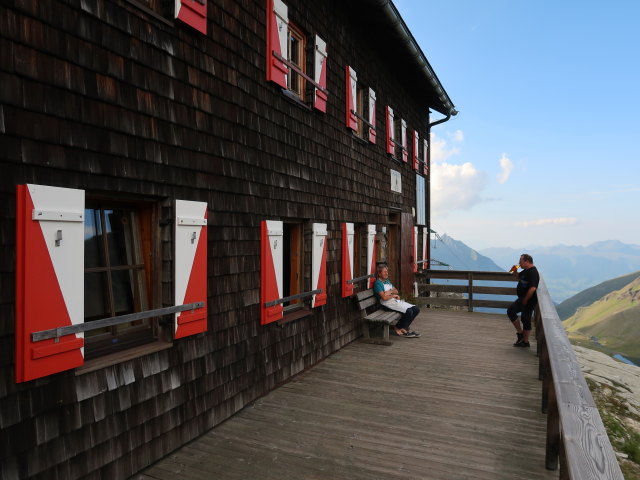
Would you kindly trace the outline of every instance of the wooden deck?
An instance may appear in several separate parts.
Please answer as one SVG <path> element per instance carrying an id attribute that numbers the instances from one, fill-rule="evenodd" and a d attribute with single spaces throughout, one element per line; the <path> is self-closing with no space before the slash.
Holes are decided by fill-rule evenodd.
<path id="1" fill-rule="evenodd" d="M 139 480 L 160 479 L 262 479 L 322 480 L 423 479 L 459 480 L 464 479 L 558 479 L 558 473 L 544 469 L 546 417 L 540 413 L 540 383 L 534 342 L 528 350 L 511 347 L 516 334 L 504 315 L 424 309 L 412 326 L 424 335 L 419 339 L 398 339 L 389 347 L 356 342 L 252 404 L 224 423 L 133 477 Z"/>

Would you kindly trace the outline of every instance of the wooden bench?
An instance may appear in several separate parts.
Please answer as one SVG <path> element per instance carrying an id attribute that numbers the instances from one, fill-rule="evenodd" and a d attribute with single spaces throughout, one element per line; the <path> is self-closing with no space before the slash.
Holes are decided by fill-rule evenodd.
<path id="1" fill-rule="evenodd" d="M 389 336 L 389 325 L 396 325 L 402 314 L 398 312 L 388 311 L 382 308 L 372 288 L 364 291 L 357 293 L 356 297 L 359 309 L 361 312 L 363 323 L 363 342 L 387 345 L 392 345 Z M 382 339 L 372 338 L 370 334 L 370 327 L 377 327 L 382 326 L 383 331 L 383 335 Z"/>

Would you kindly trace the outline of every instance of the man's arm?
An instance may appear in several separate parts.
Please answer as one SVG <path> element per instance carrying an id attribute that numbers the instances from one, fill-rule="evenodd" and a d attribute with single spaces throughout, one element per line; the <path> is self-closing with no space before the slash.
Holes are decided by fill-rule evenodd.
<path id="1" fill-rule="evenodd" d="M 385 301 L 390 300 L 396 298 L 400 298 L 396 289 L 394 288 L 391 289 L 387 291 L 382 291 L 378 293 L 380 297 L 381 300 Z"/>
<path id="2" fill-rule="evenodd" d="M 534 294 L 536 292 L 537 288 L 535 287 L 530 287 L 527 291 L 527 292 L 523 299 L 522 298 L 522 303 L 523 305 L 527 305 L 528 302 Z"/>

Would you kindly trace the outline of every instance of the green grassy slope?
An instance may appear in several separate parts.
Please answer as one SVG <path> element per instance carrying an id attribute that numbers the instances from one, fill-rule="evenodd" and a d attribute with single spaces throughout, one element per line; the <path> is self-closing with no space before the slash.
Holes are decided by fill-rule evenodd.
<path id="1" fill-rule="evenodd" d="M 588 306 L 580 309 L 572 316 L 562 323 L 572 339 L 583 339 L 597 336 L 599 343 L 611 350 L 618 352 L 628 357 L 640 358 L 640 276 L 630 283 L 618 290 L 614 291 Z"/>
<path id="2" fill-rule="evenodd" d="M 561 320 L 565 320 L 574 315 L 579 308 L 590 305 L 604 296 L 612 292 L 622 288 L 640 276 L 640 270 L 632 273 L 603 282 L 590 288 L 584 290 L 560 303 L 557 307 L 558 314 Z"/>

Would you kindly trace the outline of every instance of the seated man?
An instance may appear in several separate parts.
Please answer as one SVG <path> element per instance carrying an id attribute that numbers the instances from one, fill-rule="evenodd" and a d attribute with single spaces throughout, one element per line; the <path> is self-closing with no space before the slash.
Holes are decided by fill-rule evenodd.
<path id="1" fill-rule="evenodd" d="M 389 275 L 387 266 L 381 264 L 377 268 L 377 279 L 374 283 L 373 290 L 378 297 L 382 306 L 388 309 L 404 314 L 394 327 L 396 335 L 407 338 L 416 338 L 421 336 L 417 332 L 409 330 L 409 326 L 420 311 L 418 307 L 401 300 L 398 294 L 398 290 L 394 287 L 388 279 Z"/>

